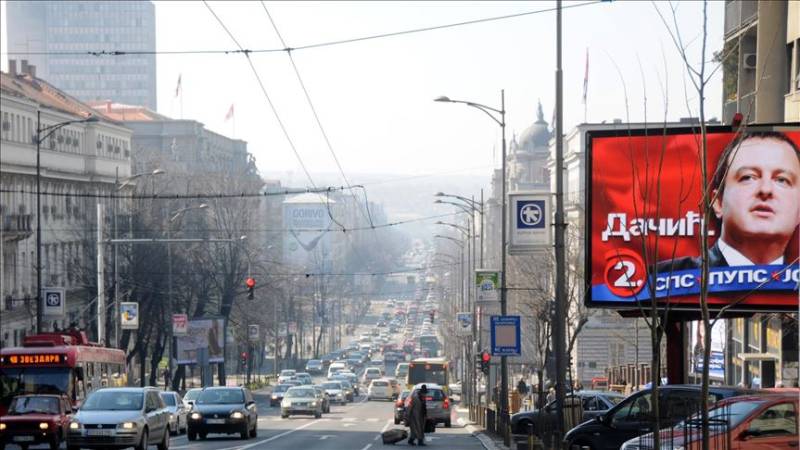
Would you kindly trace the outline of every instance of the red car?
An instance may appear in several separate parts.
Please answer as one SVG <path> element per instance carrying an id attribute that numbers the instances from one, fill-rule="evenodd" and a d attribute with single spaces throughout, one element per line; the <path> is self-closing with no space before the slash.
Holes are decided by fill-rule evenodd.
<path id="1" fill-rule="evenodd" d="M 49 444 L 51 449 L 58 449 L 65 438 L 70 417 L 72 411 L 67 398 L 59 395 L 30 394 L 17 396 L 12 399 L 7 415 L 0 417 L 0 450 L 4 449 L 6 445 L 14 443 L 24 450 L 30 445 Z"/>
<path id="2" fill-rule="evenodd" d="M 768 450 L 798 448 L 798 409 L 799 405 L 797 393 L 786 393 L 780 394 L 766 392 L 753 395 L 739 396 L 720 401 L 709 412 L 709 425 L 710 429 L 709 444 L 710 450 Z M 661 448 L 682 448 L 688 450 L 698 450 L 702 448 L 701 421 L 698 413 L 690 418 L 670 429 L 660 430 Z M 641 450 L 652 448 L 653 437 L 651 433 L 633 439 L 624 443 L 620 450 L 636 449 Z"/>

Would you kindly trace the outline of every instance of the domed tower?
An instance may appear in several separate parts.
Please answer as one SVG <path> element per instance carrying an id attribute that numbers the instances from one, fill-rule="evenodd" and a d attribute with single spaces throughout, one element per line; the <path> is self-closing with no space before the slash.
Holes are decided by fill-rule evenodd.
<path id="1" fill-rule="evenodd" d="M 550 188 L 549 173 L 546 166 L 549 153 L 548 146 L 551 135 L 548 125 L 544 118 L 541 102 L 539 102 L 537 109 L 537 120 L 523 131 L 518 140 L 515 135 L 509 145 L 508 164 L 508 185 L 509 191 L 531 190 L 546 190 Z"/>

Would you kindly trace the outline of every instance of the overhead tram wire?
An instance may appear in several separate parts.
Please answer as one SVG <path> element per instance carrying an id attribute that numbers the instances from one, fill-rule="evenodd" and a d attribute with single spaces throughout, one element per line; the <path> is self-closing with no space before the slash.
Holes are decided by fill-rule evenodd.
<path id="1" fill-rule="evenodd" d="M 333 159 L 344 182 L 348 187 L 352 187 L 344 171 L 326 131 L 322 123 L 318 113 L 292 54 L 291 50 L 287 50 L 286 52 L 295 74 L 317 125 Z M 260 3 L 268 18 L 277 36 L 284 48 L 288 49 L 291 47 L 288 46 L 268 9 L 262 0 Z M 366 218 L 373 227 L 374 225 L 372 219 L 366 194 L 366 190 L 362 187 L 365 197 Z M 356 197 L 355 193 L 351 190 L 353 197 L 360 206 L 360 200 Z M 364 211 L 359 208 L 363 216 Z"/>
<path id="2" fill-rule="evenodd" d="M 288 132 L 276 108 L 263 83 L 260 76 L 253 63 L 250 57 L 251 51 L 245 49 L 238 41 L 221 19 L 213 10 L 206 0 L 202 2 L 235 44 L 240 50 L 245 57 L 257 81 L 264 96 L 296 158 L 312 187 L 316 189 L 317 187 Z"/>
<path id="3" fill-rule="evenodd" d="M 192 50 L 143 50 L 121 51 L 117 50 L 73 51 L 22 51 L 0 52 L 2 54 L 13 56 L 78 56 L 83 55 L 100 57 L 107 56 L 115 57 L 120 56 L 161 55 L 222 55 L 271 53 L 286 52 L 322 48 L 379 39 L 440 30 L 497 21 L 506 20 L 556 11 L 555 7 L 543 9 L 477 19 L 446 24 L 378 34 L 346 39 L 314 43 L 291 48 L 253 49 L 246 49 L 210 50 L 206 49 Z M 602 3 L 602 0 L 597 0 L 562 6 L 562 10 L 583 7 Z"/>

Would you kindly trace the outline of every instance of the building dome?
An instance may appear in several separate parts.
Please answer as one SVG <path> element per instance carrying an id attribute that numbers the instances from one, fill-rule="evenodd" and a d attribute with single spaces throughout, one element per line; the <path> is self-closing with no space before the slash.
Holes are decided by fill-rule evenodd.
<path id="1" fill-rule="evenodd" d="M 531 152 L 538 148 L 546 148 L 551 136 L 547 122 L 544 119 L 541 102 L 539 102 L 537 110 L 537 120 L 523 131 L 519 140 L 519 146 L 522 150 Z"/>

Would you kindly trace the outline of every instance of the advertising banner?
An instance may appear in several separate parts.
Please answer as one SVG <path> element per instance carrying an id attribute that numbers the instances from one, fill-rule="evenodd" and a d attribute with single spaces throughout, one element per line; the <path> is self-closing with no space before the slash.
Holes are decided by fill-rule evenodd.
<path id="1" fill-rule="evenodd" d="M 198 364 L 198 351 L 206 349 L 209 363 L 219 363 L 224 362 L 224 331 L 225 323 L 224 319 L 202 319 L 189 321 L 186 335 L 177 338 L 177 357 L 176 359 L 178 364 Z"/>
<path id="2" fill-rule="evenodd" d="M 248 325 L 248 340 L 251 342 L 256 342 L 259 340 L 260 336 L 260 328 L 258 324 L 250 324 L 252 325 Z"/>
<path id="3" fill-rule="evenodd" d="M 139 327 L 139 304 L 136 302 L 120 302 L 120 327 L 124 330 L 137 330 Z"/>
<path id="4" fill-rule="evenodd" d="M 477 294 L 476 301 L 479 303 L 484 303 L 499 302 L 500 292 L 500 271 L 496 270 L 482 269 L 478 269 L 475 271 L 476 289 Z"/>
<path id="5" fill-rule="evenodd" d="M 315 261 L 319 264 L 319 258 L 326 259 L 331 252 L 330 233 L 332 223 L 330 210 L 336 202 L 316 193 L 307 193 L 294 196 L 283 202 L 284 228 L 290 231 L 284 240 L 284 261 L 294 266 L 307 266 Z"/>
<path id="6" fill-rule="evenodd" d="M 510 228 L 508 247 L 510 254 L 530 253 L 549 249 L 552 245 L 551 220 L 552 216 L 551 203 L 551 194 L 547 192 L 517 192 L 509 194 L 508 198 L 509 206 L 508 210 L 510 215 L 508 223 Z"/>
<path id="7" fill-rule="evenodd" d="M 63 288 L 45 287 L 47 288 L 42 288 L 42 293 L 43 305 L 42 314 L 45 316 L 63 316 L 65 313 L 65 305 L 66 301 L 65 296 L 65 289 Z"/>
<path id="8" fill-rule="evenodd" d="M 188 314 L 173 314 L 172 318 L 173 336 L 183 336 L 187 335 L 188 331 Z"/>
<path id="9" fill-rule="evenodd" d="M 494 356 L 521 356 L 521 325 L 520 316 L 490 316 L 490 323 L 491 354 Z"/>
<path id="10" fill-rule="evenodd" d="M 456 315 L 456 325 L 455 329 L 458 336 L 471 336 L 472 332 L 473 316 L 471 312 L 458 312 Z"/>
<path id="11" fill-rule="evenodd" d="M 709 365 L 709 376 L 713 379 L 724 382 L 725 366 L 726 321 L 718 321 L 713 326 L 711 332 L 711 346 Z M 689 369 L 690 373 L 697 377 L 701 376 L 703 369 L 704 327 L 701 321 L 693 321 L 689 323 L 689 329 L 691 346 L 690 351 L 690 357 L 692 362 Z"/>
<path id="12" fill-rule="evenodd" d="M 704 221 L 703 193 L 707 191 L 710 207 L 708 246 L 708 302 L 713 309 L 725 307 L 730 311 L 778 311 L 797 310 L 800 276 L 798 231 L 800 222 L 800 126 L 794 124 L 775 126 L 750 126 L 736 134 L 728 127 L 708 127 L 706 168 L 708 183 L 701 187 L 701 157 L 699 128 L 682 128 L 587 131 L 587 169 L 586 272 L 592 286 L 586 301 L 589 307 L 635 308 L 648 305 L 654 297 L 660 306 L 692 311 L 699 310 L 701 247 L 698 239 Z"/>

